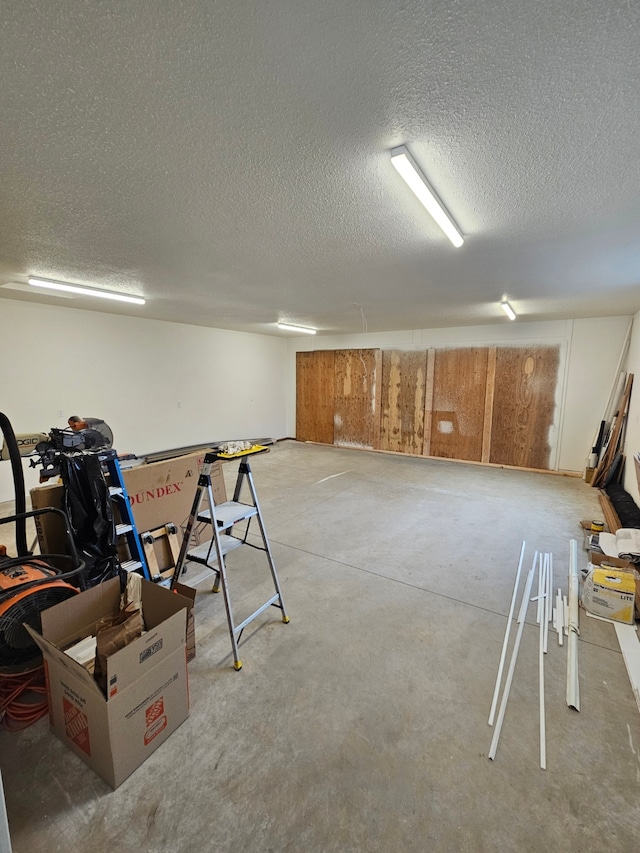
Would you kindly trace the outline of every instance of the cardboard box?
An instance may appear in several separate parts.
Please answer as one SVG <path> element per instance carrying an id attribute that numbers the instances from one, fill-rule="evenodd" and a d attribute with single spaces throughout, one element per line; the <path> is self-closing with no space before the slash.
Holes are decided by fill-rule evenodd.
<path id="1" fill-rule="evenodd" d="M 55 513 L 49 513 L 34 517 L 34 521 L 41 553 L 46 554 L 64 554 L 69 553 L 63 520 Z M 33 510 L 51 507 L 58 509 L 63 509 L 64 490 L 62 485 L 56 482 L 33 488 L 30 493 Z M 65 569 L 68 570 L 68 562 Z"/>
<path id="2" fill-rule="evenodd" d="M 111 786 L 116 788 L 183 723 L 189 714 L 188 687 L 185 648 L 186 613 L 190 603 L 180 595 L 146 581 L 142 580 L 142 608 L 147 632 L 107 659 L 108 698 L 105 697 L 89 672 L 61 650 L 94 633 L 97 619 L 118 612 L 120 605 L 120 582 L 116 577 L 42 612 L 42 634 L 26 627 L 43 654 L 49 694 L 50 725 L 56 735 Z"/>
<path id="3" fill-rule="evenodd" d="M 139 534 L 171 522 L 180 530 L 186 525 L 194 499 L 199 475 L 204 461 L 205 451 L 198 452 L 160 462 L 140 465 L 129 469 L 123 469 L 123 476 Z M 215 504 L 227 501 L 221 462 L 217 462 L 212 465 L 211 478 Z"/>
<path id="4" fill-rule="evenodd" d="M 180 534 L 186 525 L 191 510 L 199 476 L 204 461 L 205 451 L 194 453 L 160 462 L 139 465 L 130 469 L 122 468 L 125 486 L 128 493 L 137 529 L 140 534 L 172 522 Z M 41 553 L 67 553 L 66 540 L 61 520 L 54 513 L 37 517 L 36 526 Z M 30 490 L 33 509 L 49 506 L 62 509 L 64 491 L 62 484 L 48 484 Z M 226 502 L 226 492 L 221 462 L 217 462 L 212 465 L 211 478 L 215 504 Z M 172 559 L 159 542 L 156 552 L 160 572 L 169 567 Z"/>
<path id="5" fill-rule="evenodd" d="M 590 561 L 593 566 L 600 566 L 603 564 L 632 574 L 635 582 L 635 610 L 636 618 L 640 618 L 640 573 L 637 565 L 629 561 L 614 557 L 608 556 L 598 552 L 590 551 L 589 556 Z"/>
<path id="6" fill-rule="evenodd" d="M 608 556 L 600 552 L 596 552 L 591 550 L 589 552 L 589 559 L 593 566 L 599 566 L 604 563 L 615 568 L 635 569 L 634 564 L 627 560 L 625 560 L 612 556 Z"/>
<path id="7" fill-rule="evenodd" d="M 624 568 L 612 568 L 608 565 L 592 566 L 585 578 L 582 595 L 582 601 L 585 608 L 592 614 L 628 624 L 634 624 L 635 618 L 634 608 L 636 584 L 635 573 Z"/>

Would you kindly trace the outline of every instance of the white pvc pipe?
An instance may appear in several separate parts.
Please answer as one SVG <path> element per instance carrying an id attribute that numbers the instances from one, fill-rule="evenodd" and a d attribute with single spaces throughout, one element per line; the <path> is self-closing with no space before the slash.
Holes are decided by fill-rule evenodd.
<path id="1" fill-rule="evenodd" d="M 580 712 L 579 679 L 577 657 L 577 640 L 579 632 L 579 612 L 578 608 L 579 586 L 577 558 L 577 541 L 573 538 L 570 542 L 569 569 L 569 608 L 567 658 L 567 684 L 566 697 L 567 705 Z"/>
<path id="2" fill-rule="evenodd" d="M 525 548 L 527 542 L 523 541 L 511 599 L 510 607 L 503 641 L 501 655 L 498 670 L 489 717 L 488 724 L 493 725 L 503 671 L 506 654 L 517 593 Z"/>
<path id="3" fill-rule="evenodd" d="M 562 599 L 561 589 L 559 588 L 557 593 L 556 604 L 556 629 L 558 633 L 558 643 L 561 647 L 563 645 L 564 631 L 564 605 Z"/>
<path id="4" fill-rule="evenodd" d="M 526 611 L 529 604 L 529 599 L 535 571 L 537 551 L 532 566 L 529 571 L 520 609 L 520 620 L 508 671 L 497 720 L 490 748 L 488 755 L 489 759 L 494 760 L 496 753 L 509 695 L 525 621 Z"/>
<path id="5" fill-rule="evenodd" d="M 545 610 L 544 643 L 543 641 L 544 653 L 546 654 L 548 650 L 548 633 L 549 623 L 552 613 L 552 604 L 551 600 L 552 590 L 552 581 L 553 571 L 552 554 L 550 553 L 545 555 L 547 560 L 546 585 L 545 590 Z"/>
<path id="6" fill-rule="evenodd" d="M 545 612 L 539 626 L 539 703 L 540 725 L 540 767 L 546 770 L 546 731 L 545 708 L 544 656 L 548 622 L 546 616 L 547 597 L 545 601 Z M 545 555 L 545 590 L 548 586 L 548 555 Z"/>
<path id="7" fill-rule="evenodd" d="M 543 554 L 540 552 L 539 557 L 538 590 L 537 605 L 536 622 L 540 624 L 542 617 L 544 600 L 543 599 L 544 594 L 543 579 Z"/>

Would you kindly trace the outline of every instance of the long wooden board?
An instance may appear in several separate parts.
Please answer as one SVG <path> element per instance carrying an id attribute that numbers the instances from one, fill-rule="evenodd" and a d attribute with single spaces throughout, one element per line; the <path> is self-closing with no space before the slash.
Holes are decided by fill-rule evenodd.
<path id="1" fill-rule="evenodd" d="M 296 439 L 303 441 L 310 441 L 333 444 L 334 438 L 334 403 L 335 357 L 334 351 L 315 351 L 313 352 L 297 352 L 296 357 Z"/>
<path id="2" fill-rule="evenodd" d="M 541 469 L 550 469 L 550 430 L 554 423 L 555 397 L 559 360 L 559 347 L 525 347 L 497 348 L 492 419 L 490 461 L 494 463 Z"/>
<path id="3" fill-rule="evenodd" d="M 362 349 L 358 350 L 335 350 L 334 445 L 380 449 L 380 393 L 382 358 L 381 349 Z"/>
<path id="4" fill-rule="evenodd" d="M 424 436 L 424 419 L 427 355 L 425 351 L 406 351 L 388 350 L 382 352 L 382 389 L 380 449 L 417 454 L 422 454 Z"/>
<path id="5" fill-rule="evenodd" d="M 482 456 L 488 353 L 488 349 L 473 347 L 437 350 L 435 354 L 430 444 L 430 455 L 461 460 L 481 461 Z"/>

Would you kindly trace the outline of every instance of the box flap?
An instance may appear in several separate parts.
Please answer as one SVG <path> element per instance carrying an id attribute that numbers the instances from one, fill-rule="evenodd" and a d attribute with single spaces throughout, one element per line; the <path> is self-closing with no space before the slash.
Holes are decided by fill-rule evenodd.
<path id="1" fill-rule="evenodd" d="M 186 629 L 187 609 L 183 604 L 171 616 L 123 648 L 107 658 L 107 682 L 108 700 L 121 693 L 146 673 L 161 663 L 178 648 L 184 648 L 186 640 Z M 180 600 L 182 596 L 173 596 L 164 589 L 164 594 Z"/>
<path id="2" fill-rule="evenodd" d="M 193 603 L 189 599 L 177 593 L 171 592 L 164 587 L 159 586 L 149 581 L 142 580 L 142 604 L 145 623 L 147 630 L 155 627 L 184 607 L 189 609 Z"/>
<path id="3" fill-rule="evenodd" d="M 43 611 L 41 615 L 42 636 L 59 647 L 64 647 L 94 632 L 98 618 L 118 612 L 120 605 L 120 580 L 116 577 L 68 599 Z"/>
<path id="4" fill-rule="evenodd" d="M 603 553 L 597 552 L 590 550 L 589 553 L 589 559 L 593 566 L 598 566 L 603 563 L 618 568 L 632 568 L 633 565 L 628 560 L 624 560 L 617 557 L 609 556 Z"/>
<path id="5" fill-rule="evenodd" d="M 69 675 L 78 680 L 88 689 L 99 696 L 104 702 L 104 697 L 93 677 L 86 669 L 42 636 L 30 626 L 23 622 L 25 628 L 43 653 L 45 659 L 63 668 Z"/>
<path id="6" fill-rule="evenodd" d="M 188 601 L 191 607 L 195 601 L 197 591 L 195 588 L 187 586 L 176 581 L 175 587 L 175 591 L 181 596 L 185 597 Z"/>

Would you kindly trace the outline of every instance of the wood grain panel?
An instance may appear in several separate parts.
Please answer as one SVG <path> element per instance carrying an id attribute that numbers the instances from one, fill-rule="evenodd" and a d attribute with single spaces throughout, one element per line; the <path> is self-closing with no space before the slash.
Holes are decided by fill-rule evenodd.
<path id="1" fill-rule="evenodd" d="M 438 349 L 435 354 L 430 451 L 430 455 L 447 458 L 480 461 L 482 456 L 484 414 L 488 352 L 487 348 Z"/>
<path id="2" fill-rule="evenodd" d="M 334 351 L 316 351 L 314 352 L 297 352 L 296 357 L 296 439 L 303 441 L 312 441 L 333 444 L 334 438 L 334 402 L 335 356 Z"/>
<path id="3" fill-rule="evenodd" d="M 482 454 L 481 461 L 485 463 L 490 461 L 493 406 L 496 364 L 496 347 L 489 347 L 488 354 L 485 398 L 484 419 L 482 445 Z"/>
<path id="4" fill-rule="evenodd" d="M 335 350 L 334 444 L 371 449 L 380 449 L 380 426 L 381 398 L 380 391 L 382 359 L 380 349 L 363 349 L 359 350 Z"/>
<path id="5" fill-rule="evenodd" d="M 424 437 L 424 417 L 427 356 L 426 352 L 386 350 L 382 354 L 382 384 L 380 449 L 415 454 L 422 454 Z"/>
<path id="6" fill-rule="evenodd" d="M 423 455 L 427 456 L 431 454 L 431 436 L 433 417 L 433 401 L 434 381 L 435 349 L 431 348 L 427 350 L 427 373 L 425 391 L 424 441 L 423 446 Z"/>
<path id="7" fill-rule="evenodd" d="M 550 430 L 554 423 L 555 399 L 559 360 L 559 347 L 497 348 L 492 421 L 490 462 L 540 469 L 550 469 Z"/>

